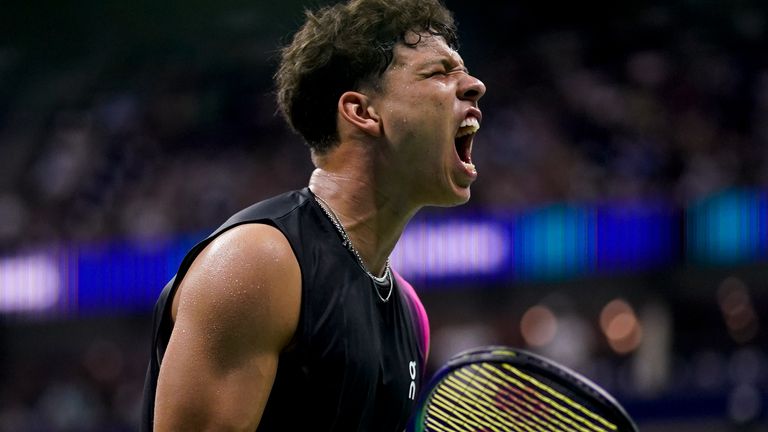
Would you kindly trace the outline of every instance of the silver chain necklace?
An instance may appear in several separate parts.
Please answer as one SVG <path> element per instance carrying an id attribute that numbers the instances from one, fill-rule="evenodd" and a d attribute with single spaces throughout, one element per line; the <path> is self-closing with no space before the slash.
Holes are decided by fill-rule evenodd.
<path id="1" fill-rule="evenodd" d="M 328 203 L 318 195 L 314 196 L 320 207 L 328 218 L 336 228 L 342 238 L 342 245 L 346 247 L 356 258 L 358 263 L 361 268 L 370 278 L 374 284 L 374 289 L 378 297 L 381 301 L 386 303 L 391 297 L 393 290 L 393 285 L 389 258 L 387 258 L 385 266 L 384 275 L 380 277 L 373 274 L 367 269 L 359 253 L 352 243 L 350 238 L 338 217 Z M 388 288 L 386 292 L 386 296 L 382 296 L 380 290 L 385 287 Z"/>

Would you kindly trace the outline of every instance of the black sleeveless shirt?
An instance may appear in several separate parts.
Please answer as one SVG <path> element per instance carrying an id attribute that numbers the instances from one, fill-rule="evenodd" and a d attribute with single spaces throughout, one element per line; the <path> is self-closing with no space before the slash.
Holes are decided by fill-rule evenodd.
<path id="1" fill-rule="evenodd" d="M 159 370 L 173 327 L 170 315 L 172 295 L 197 255 L 218 235 L 228 229 L 244 223 L 264 223 L 278 228 L 289 241 L 301 269 L 302 289 L 300 317 L 293 344 L 280 355 L 276 378 L 257 431 L 340 431 L 349 432 L 402 431 L 413 409 L 422 381 L 429 341 L 429 330 L 424 310 L 411 286 L 395 273 L 392 297 L 385 303 L 377 295 L 373 283 L 348 249 L 342 245 L 339 233 L 315 200 L 308 187 L 260 202 L 236 214 L 206 239 L 199 243 L 186 255 L 176 275 L 164 288 L 154 309 L 152 353 L 145 383 L 141 430 L 152 431 L 155 394 Z"/>

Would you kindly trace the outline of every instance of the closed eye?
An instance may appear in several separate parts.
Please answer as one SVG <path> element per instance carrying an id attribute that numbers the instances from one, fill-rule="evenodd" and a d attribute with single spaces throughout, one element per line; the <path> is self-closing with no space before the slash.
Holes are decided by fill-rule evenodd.
<path id="1" fill-rule="evenodd" d="M 469 73 L 466 67 L 462 66 L 457 67 L 452 69 L 442 69 L 430 72 L 427 75 L 427 77 L 442 76 L 452 75 L 458 73 L 462 73 L 467 74 Z"/>
<path id="2" fill-rule="evenodd" d="M 444 70 L 438 70 L 430 72 L 427 75 L 427 77 L 443 76 L 447 75 L 447 72 Z"/>

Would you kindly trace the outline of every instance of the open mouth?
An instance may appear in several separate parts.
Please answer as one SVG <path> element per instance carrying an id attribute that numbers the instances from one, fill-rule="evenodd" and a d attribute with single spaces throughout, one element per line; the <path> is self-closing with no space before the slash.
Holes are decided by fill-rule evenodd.
<path id="1" fill-rule="evenodd" d="M 462 162 L 468 165 L 473 165 L 471 156 L 473 135 L 479 130 L 480 126 L 478 119 L 471 116 L 463 120 L 459 127 L 454 141 L 457 155 Z"/>

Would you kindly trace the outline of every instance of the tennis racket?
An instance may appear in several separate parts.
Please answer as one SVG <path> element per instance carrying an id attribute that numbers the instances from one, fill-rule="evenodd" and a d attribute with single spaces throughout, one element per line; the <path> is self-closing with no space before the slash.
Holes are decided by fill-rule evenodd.
<path id="1" fill-rule="evenodd" d="M 613 397 L 588 379 L 561 365 L 526 351 L 500 346 L 478 348 L 458 354 L 436 373 L 422 394 L 417 410 L 409 426 L 409 432 L 459 432 L 464 431 L 481 432 L 518 432 L 570 431 L 579 432 L 637 432 L 637 427 L 627 413 Z"/>

